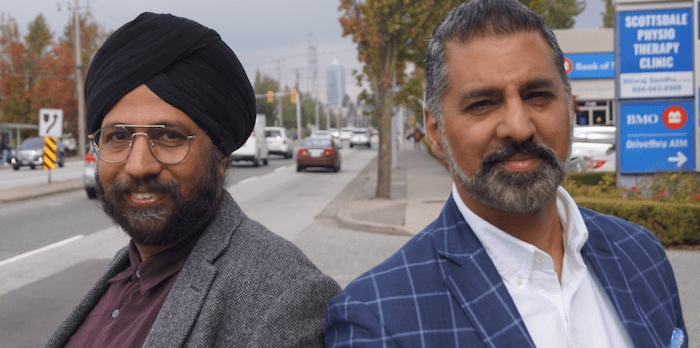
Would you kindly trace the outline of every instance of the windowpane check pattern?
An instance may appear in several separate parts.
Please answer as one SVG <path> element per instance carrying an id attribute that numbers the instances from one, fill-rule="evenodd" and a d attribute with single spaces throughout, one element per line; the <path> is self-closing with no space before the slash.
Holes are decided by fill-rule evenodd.
<path id="1" fill-rule="evenodd" d="M 132 125 L 119 124 L 111 126 L 104 127 L 89 136 L 91 140 L 98 157 L 102 160 L 109 163 L 119 163 L 126 160 L 129 156 L 133 147 L 134 137 L 138 135 L 146 136 L 149 149 L 153 156 L 160 162 L 166 164 L 175 164 L 184 160 L 187 156 L 190 150 L 192 140 L 197 138 L 206 133 L 206 132 L 196 135 L 189 135 L 179 128 L 163 125 Z M 148 130 L 145 132 L 135 132 L 135 129 L 144 129 Z"/>
<path id="2" fill-rule="evenodd" d="M 492 261 L 450 197 L 439 217 L 391 257 L 355 280 L 328 305 L 325 323 L 325 343 L 328 348 L 351 347 L 438 347 L 442 348 L 457 347 L 535 347 L 523 320 Z M 648 230 L 618 218 L 579 208 L 590 235 L 581 252 L 612 302 L 635 347 L 667 347 L 674 332 L 687 336 L 674 276 L 671 267 L 659 242 Z"/>

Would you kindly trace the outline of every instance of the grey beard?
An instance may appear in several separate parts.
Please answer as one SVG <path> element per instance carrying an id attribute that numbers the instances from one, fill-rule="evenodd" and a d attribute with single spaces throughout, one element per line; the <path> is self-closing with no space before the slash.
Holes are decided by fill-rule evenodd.
<path id="1" fill-rule="evenodd" d="M 556 192 L 558 187 L 567 175 L 566 163 L 558 160 L 555 152 L 549 147 L 534 142 L 532 138 L 522 143 L 507 141 L 504 147 L 488 155 L 483 159 L 481 168 L 472 176 L 468 175 L 456 164 L 444 132 L 440 132 L 446 156 L 446 162 L 450 171 L 458 180 L 461 187 L 483 205 L 503 211 L 518 213 L 530 213 L 542 209 L 545 205 Z M 494 165 L 516 154 L 526 154 L 543 159 L 542 165 L 529 172 L 508 172 Z"/>

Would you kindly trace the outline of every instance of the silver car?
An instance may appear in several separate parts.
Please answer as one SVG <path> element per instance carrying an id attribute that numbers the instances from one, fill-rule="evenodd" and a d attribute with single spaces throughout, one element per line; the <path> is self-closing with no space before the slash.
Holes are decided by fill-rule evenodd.
<path id="1" fill-rule="evenodd" d="M 25 139 L 17 148 L 13 157 L 10 161 L 14 170 L 18 170 L 23 166 L 28 166 L 32 169 L 35 169 L 38 165 L 40 168 L 43 164 L 44 146 L 45 141 L 43 137 L 31 137 Z M 65 162 L 65 149 L 60 141 L 56 142 L 57 148 L 56 163 L 59 167 L 63 167 Z"/>
<path id="2" fill-rule="evenodd" d="M 365 146 L 369 148 L 371 147 L 371 141 L 370 143 L 371 136 L 367 128 L 358 128 L 357 129 L 353 129 L 352 134 L 349 139 L 349 146 L 351 147 L 359 145 Z"/>

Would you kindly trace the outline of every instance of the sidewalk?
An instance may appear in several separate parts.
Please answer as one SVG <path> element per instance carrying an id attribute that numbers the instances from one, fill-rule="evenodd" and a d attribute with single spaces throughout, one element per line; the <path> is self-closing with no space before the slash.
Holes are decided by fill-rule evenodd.
<path id="1" fill-rule="evenodd" d="M 425 148 L 415 149 L 409 142 L 398 153 L 397 167 L 392 169 L 391 199 L 374 199 L 377 180 L 377 161 L 373 160 L 365 167 L 340 195 L 347 194 L 345 201 L 337 210 L 336 218 L 339 224 L 344 227 L 372 232 L 405 235 L 415 235 L 437 218 L 450 194 L 452 178 L 447 169 L 435 158 L 428 154 Z"/>

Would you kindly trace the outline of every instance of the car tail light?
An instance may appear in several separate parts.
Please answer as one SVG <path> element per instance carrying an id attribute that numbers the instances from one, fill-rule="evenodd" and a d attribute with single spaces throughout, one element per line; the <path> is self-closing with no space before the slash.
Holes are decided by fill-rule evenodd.
<path id="1" fill-rule="evenodd" d="M 85 155 L 85 162 L 88 163 L 92 163 L 96 162 L 96 160 L 93 154 L 89 153 Z"/>
<path id="2" fill-rule="evenodd" d="M 303 148 L 301 148 L 298 150 L 298 154 L 305 154 L 307 153 L 307 149 Z"/>
<path id="3" fill-rule="evenodd" d="M 334 150 L 330 148 L 326 149 L 325 148 L 325 153 L 328 155 L 333 155 L 335 154 L 335 150 Z"/>
<path id="4" fill-rule="evenodd" d="M 588 167 L 591 168 L 596 169 L 602 167 L 606 162 L 606 160 L 592 160 L 588 163 Z"/>

